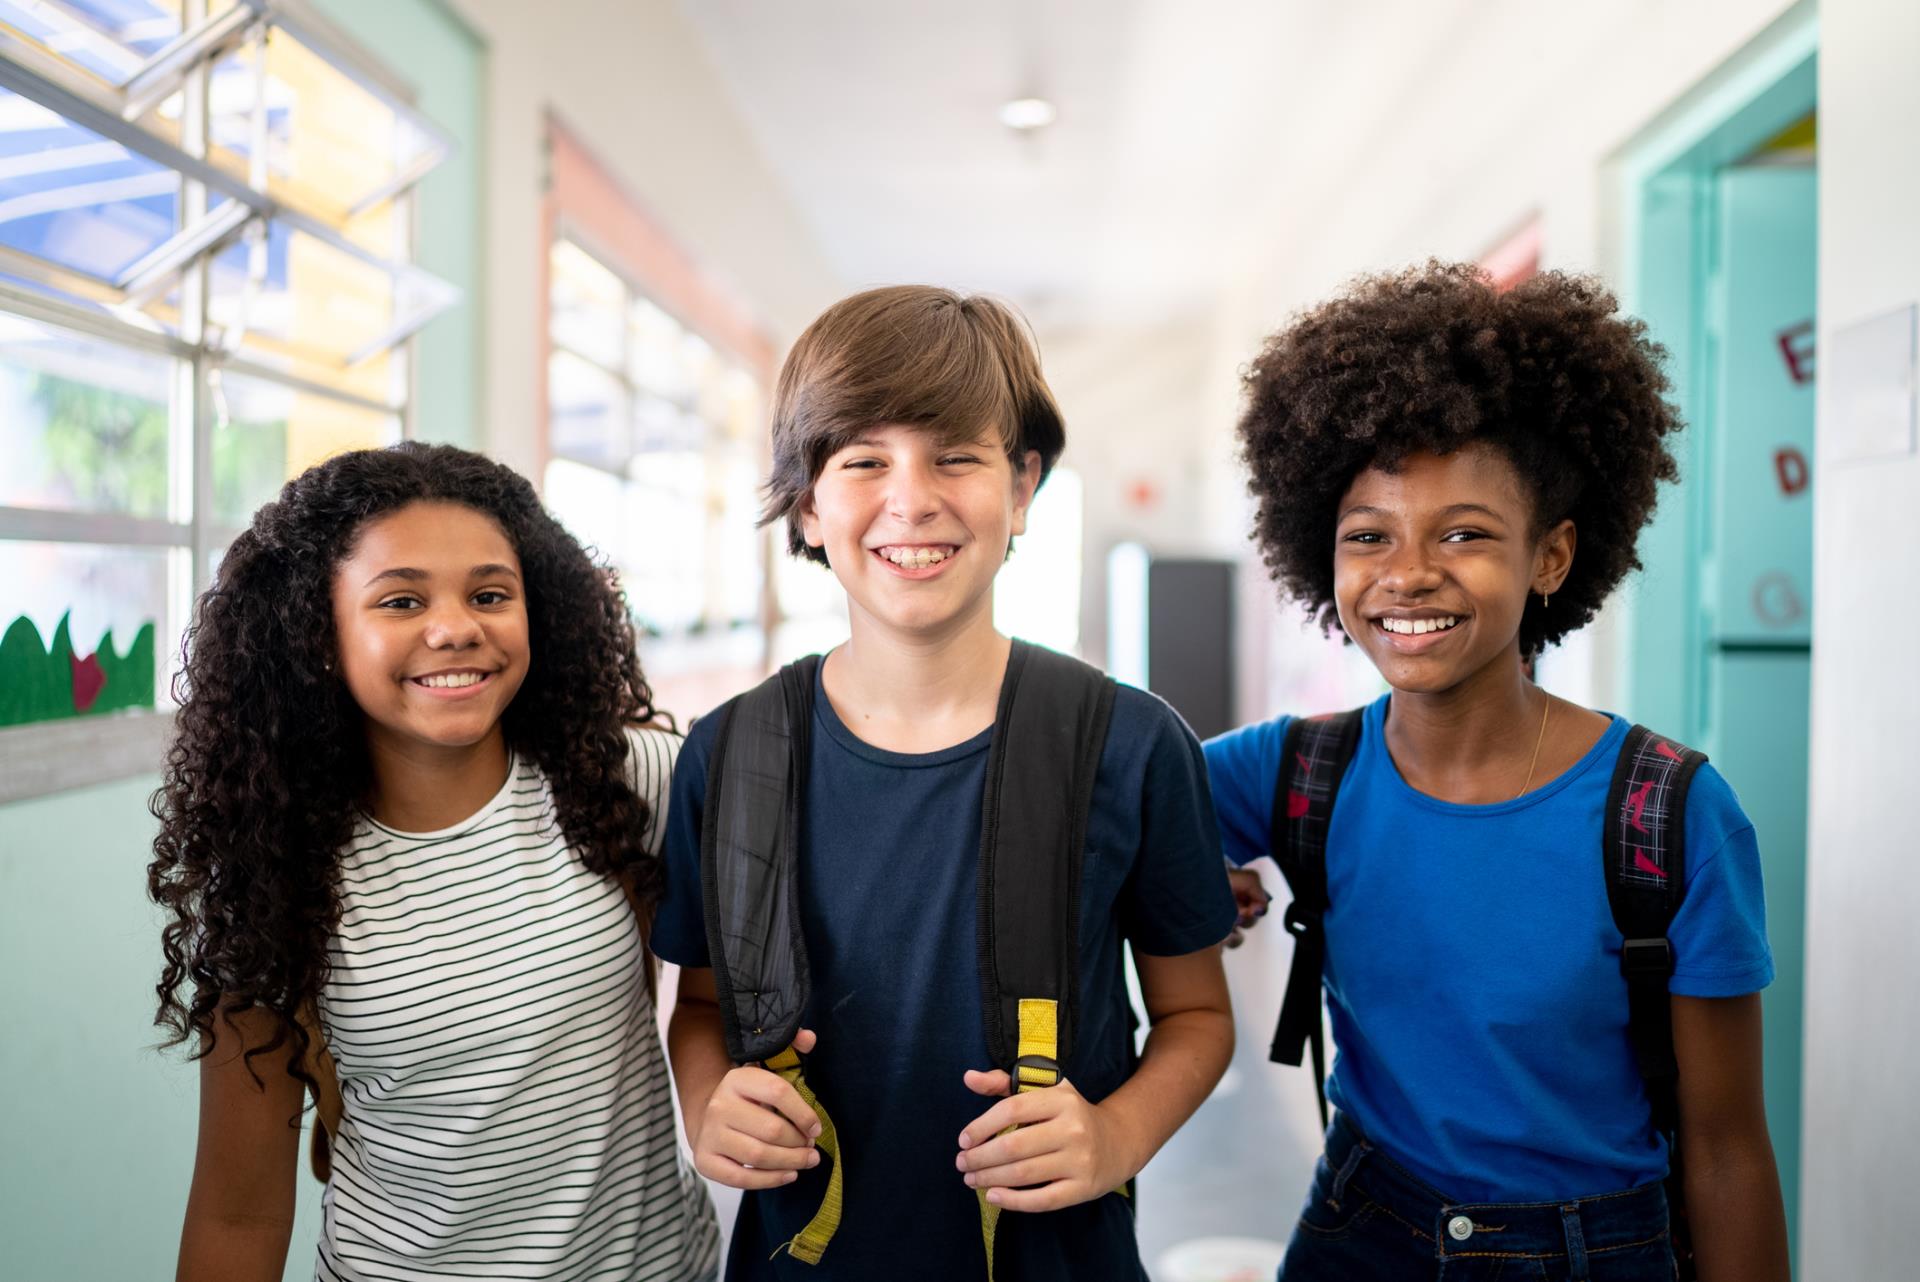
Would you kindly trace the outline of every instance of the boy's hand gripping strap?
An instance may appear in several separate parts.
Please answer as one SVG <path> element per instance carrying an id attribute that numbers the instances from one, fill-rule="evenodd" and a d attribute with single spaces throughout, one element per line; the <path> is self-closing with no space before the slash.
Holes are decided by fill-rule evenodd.
<path id="1" fill-rule="evenodd" d="M 822 1123 L 818 1145 L 832 1163 L 826 1196 L 817 1215 L 785 1246 L 796 1259 L 817 1264 L 837 1228 L 842 1211 L 843 1167 L 834 1125 L 804 1077 L 793 1043 L 810 995 L 810 975 L 800 921 L 798 847 L 817 656 L 801 660 L 726 705 L 712 755 L 702 829 L 702 891 L 710 958 L 728 1051 L 735 1064 L 761 1062 L 795 1088 Z"/>
<path id="2" fill-rule="evenodd" d="M 1059 1084 L 1060 1079 L 1057 1027 L 1058 1004 L 1053 1000 L 1027 999 L 1019 1002 L 1019 1051 L 1012 1077 L 1012 1088 L 1016 1094 L 1040 1090 Z M 1002 1208 L 988 1202 L 986 1188 L 976 1189 L 984 1243 L 988 1282 L 993 1282 L 997 1225 Z M 1017 1128 L 1009 1126 L 1002 1134 Z"/>
<path id="3" fill-rule="evenodd" d="M 822 1130 L 815 1142 L 831 1164 L 827 1190 L 820 1207 L 813 1217 L 783 1248 L 795 1258 L 809 1264 L 818 1264 L 839 1226 L 843 1205 L 843 1172 L 835 1125 L 804 1078 L 798 1052 L 790 1045 L 764 1064 L 767 1069 L 776 1073 L 790 1084 L 820 1120 Z"/>
<path id="4" fill-rule="evenodd" d="M 1270 851 L 1294 895 L 1284 915 L 1285 926 L 1294 937 L 1294 956 L 1270 1054 L 1271 1061 L 1299 1067 L 1304 1046 L 1311 1046 L 1315 1092 L 1323 1128 L 1329 1119 L 1325 1087 L 1325 1054 L 1321 996 L 1325 951 L 1323 918 L 1327 905 L 1326 844 L 1335 799 L 1346 768 L 1356 748 L 1362 717 L 1361 709 L 1315 718 L 1297 718 L 1290 722 L 1283 740 L 1281 765 L 1277 774 L 1270 831 Z"/>
<path id="5" fill-rule="evenodd" d="M 1081 873 L 1093 790 L 1117 687 L 1106 675 L 1080 661 L 1016 640 L 1012 645 L 990 746 L 982 813 L 978 923 L 984 1023 L 989 1053 L 1008 1073 L 1015 1093 L 1058 1085 L 1071 1048 L 1078 993 L 1078 928 Z M 977 1189 L 989 1280 L 993 1278 L 995 1237 L 1000 1210 Z"/>

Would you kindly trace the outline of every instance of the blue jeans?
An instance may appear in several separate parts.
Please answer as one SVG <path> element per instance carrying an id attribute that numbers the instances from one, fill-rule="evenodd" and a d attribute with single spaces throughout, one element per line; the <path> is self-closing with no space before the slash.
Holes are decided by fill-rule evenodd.
<path id="1" fill-rule="evenodd" d="M 1670 1282 L 1675 1277 L 1664 1188 L 1657 1182 L 1621 1192 L 1562 1202 L 1495 1204 L 1460 1202 L 1426 1185 L 1377 1149 L 1344 1116 L 1335 1118 L 1306 1203 L 1278 1273 L 1283 1282 L 1516 1282 Z"/>

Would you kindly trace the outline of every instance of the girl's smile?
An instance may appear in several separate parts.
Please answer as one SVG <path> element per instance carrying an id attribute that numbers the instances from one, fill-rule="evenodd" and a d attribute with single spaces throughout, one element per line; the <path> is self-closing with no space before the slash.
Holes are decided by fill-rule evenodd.
<path id="1" fill-rule="evenodd" d="M 452 700 L 477 696 L 498 674 L 493 671 L 485 671 L 469 668 L 459 668 L 440 671 L 408 678 L 409 682 L 433 697 Z"/>
<path id="2" fill-rule="evenodd" d="M 1371 620 L 1372 627 L 1383 634 L 1383 642 L 1397 653 L 1408 654 L 1424 653 L 1460 636 L 1467 619 L 1460 613 L 1405 612 L 1377 616 Z"/>

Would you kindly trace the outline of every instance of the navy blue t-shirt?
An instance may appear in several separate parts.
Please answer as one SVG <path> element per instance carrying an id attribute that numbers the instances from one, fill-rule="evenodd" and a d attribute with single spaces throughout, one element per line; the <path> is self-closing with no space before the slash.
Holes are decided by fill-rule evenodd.
<path id="1" fill-rule="evenodd" d="M 914 1276 L 986 1278 L 977 1198 L 955 1166 L 960 1131 L 997 1102 L 966 1090 L 963 1071 L 990 1068 L 982 1016 L 976 935 L 977 877 L 988 731 L 939 752 L 903 755 L 864 744 L 842 724 L 817 682 L 801 861 L 801 915 L 814 984 L 803 1025 L 819 1035 L 805 1073 L 837 1129 L 845 1164 L 842 1226 L 817 1267 L 773 1253 L 813 1216 L 826 1189 L 827 1162 L 780 1189 L 744 1194 L 730 1253 L 728 1279 L 895 1279 Z M 1124 980 L 1122 941 L 1149 955 L 1178 956 L 1216 945 L 1229 932 L 1235 915 L 1199 745 L 1176 713 L 1155 696 L 1124 686 L 1118 692 L 1092 798 L 1082 879 L 1079 1024 L 1064 1074 L 1086 1098 L 1098 1102 L 1126 1080 L 1134 1065 L 1133 1019 Z M 1143 1279 L 1128 1200 L 1111 1194 L 1059 1212 L 1001 1216 L 995 1267 L 1000 1282 Z M 710 967 L 699 881 L 699 833 L 717 717 L 696 722 L 677 761 L 664 848 L 668 885 L 651 940 L 659 956 L 684 966 Z"/>

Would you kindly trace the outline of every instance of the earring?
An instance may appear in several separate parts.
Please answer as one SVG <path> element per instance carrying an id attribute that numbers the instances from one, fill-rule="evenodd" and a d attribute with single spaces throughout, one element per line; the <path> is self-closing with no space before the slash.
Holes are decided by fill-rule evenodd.
<path id="1" fill-rule="evenodd" d="M 1549 594 L 1543 591 L 1540 593 L 1543 609 L 1547 608 L 1549 604 Z"/>

